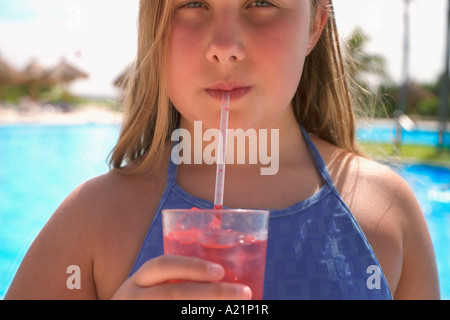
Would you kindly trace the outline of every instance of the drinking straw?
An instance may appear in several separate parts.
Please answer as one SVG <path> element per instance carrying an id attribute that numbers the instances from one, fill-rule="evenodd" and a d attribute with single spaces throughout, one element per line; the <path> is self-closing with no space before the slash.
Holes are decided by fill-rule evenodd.
<path id="1" fill-rule="evenodd" d="M 217 161 L 216 178 L 215 191 L 214 208 L 219 210 L 223 208 L 223 200 L 224 186 L 225 170 L 227 139 L 227 133 L 229 113 L 230 97 L 229 91 L 224 91 L 222 98 L 221 110 L 220 125 L 220 135 L 219 140 Z"/>

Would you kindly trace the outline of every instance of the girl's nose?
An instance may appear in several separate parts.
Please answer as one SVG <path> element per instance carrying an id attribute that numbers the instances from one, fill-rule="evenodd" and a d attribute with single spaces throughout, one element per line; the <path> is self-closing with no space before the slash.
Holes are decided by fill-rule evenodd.
<path id="1" fill-rule="evenodd" d="M 235 22 L 231 21 L 227 21 L 222 23 L 221 23 L 214 26 L 212 35 L 206 51 L 206 58 L 211 62 L 225 64 L 235 63 L 244 60 L 245 56 L 245 51 L 238 28 Z"/>

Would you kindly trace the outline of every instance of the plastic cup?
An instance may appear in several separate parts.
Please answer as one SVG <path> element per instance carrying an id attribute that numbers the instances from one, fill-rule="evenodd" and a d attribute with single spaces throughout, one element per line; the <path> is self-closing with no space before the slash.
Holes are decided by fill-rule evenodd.
<path id="1" fill-rule="evenodd" d="M 252 289 L 252 299 L 261 300 L 263 296 L 264 276 L 267 244 L 269 211 L 265 210 L 234 209 L 210 210 L 168 209 L 162 211 L 164 250 L 165 254 L 196 257 L 222 265 L 225 270 L 225 277 L 220 281 L 225 282 L 245 284 Z"/>

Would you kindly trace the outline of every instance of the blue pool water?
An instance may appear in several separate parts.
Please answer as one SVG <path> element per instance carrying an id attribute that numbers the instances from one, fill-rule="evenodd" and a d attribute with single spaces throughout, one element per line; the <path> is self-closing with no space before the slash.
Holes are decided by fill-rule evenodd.
<path id="1" fill-rule="evenodd" d="M 34 126 L 11 125 L 9 126 L 0 126 L 0 299 L 2 299 L 22 259 L 33 240 L 60 203 L 77 185 L 94 176 L 107 172 L 106 158 L 118 136 L 119 129 L 116 125 Z M 415 192 L 423 210 L 431 233 L 436 253 L 443 299 L 450 299 L 450 256 L 447 251 L 450 239 L 450 169 L 425 165 L 404 165 L 395 168 L 408 182 Z"/>
<path id="2" fill-rule="evenodd" d="M 86 180 L 97 175 L 107 172 L 108 168 L 105 160 L 118 136 L 119 129 L 112 125 L 47 126 L 39 126 L 0 126 L 0 298 L 3 298 L 20 262 L 32 241 L 63 199 L 77 186 Z"/>
<path id="3" fill-rule="evenodd" d="M 383 143 L 389 143 L 393 142 L 396 132 L 396 127 L 390 128 L 384 125 L 378 126 L 367 126 L 359 128 L 357 132 L 357 138 L 364 141 L 369 141 Z M 418 143 L 422 145 L 439 146 L 439 135 L 438 131 L 434 130 L 417 129 L 415 130 L 409 131 L 402 129 L 402 142 L 406 144 L 416 144 Z M 443 136 L 443 146 L 450 147 L 450 132 L 446 131 Z"/>

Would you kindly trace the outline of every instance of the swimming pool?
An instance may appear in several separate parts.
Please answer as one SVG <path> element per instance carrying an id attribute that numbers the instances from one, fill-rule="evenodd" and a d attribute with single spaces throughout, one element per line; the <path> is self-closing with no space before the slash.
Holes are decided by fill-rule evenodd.
<path id="1" fill-rule="evenodd" d="M 119 128 L 114 125 L 91 125 L 56 126 L 34 125 L 14 125 L 0 126 L 0 299 L 3 298 L 22 259 L 33 240 L 60 203 L 77 185 L 94 176 L 104 173 L 108 170 L 105 159 L 117 139 Z M 442 295 L 442 299 L 450 299 L 450 256 L 447 251 L 450 240 L 450 169 L 425 165 L 404 165 L 395 168 L 408 182 L 415 192 L 424 212 L 431 233 L 437 256 Z"/>
<path id="2" fill-rule="evenodd" d="M 108 171 L 105 159 L 117 139 L 119 130 L 117 126 L 109 125 L 44 126 L 40 125 L 23 126 L 19 125 L 0 126 L 0 298 L 3 298 L 16 270 L 32 241 L 63 199 L 77 186 L 87 179 Z"/>

